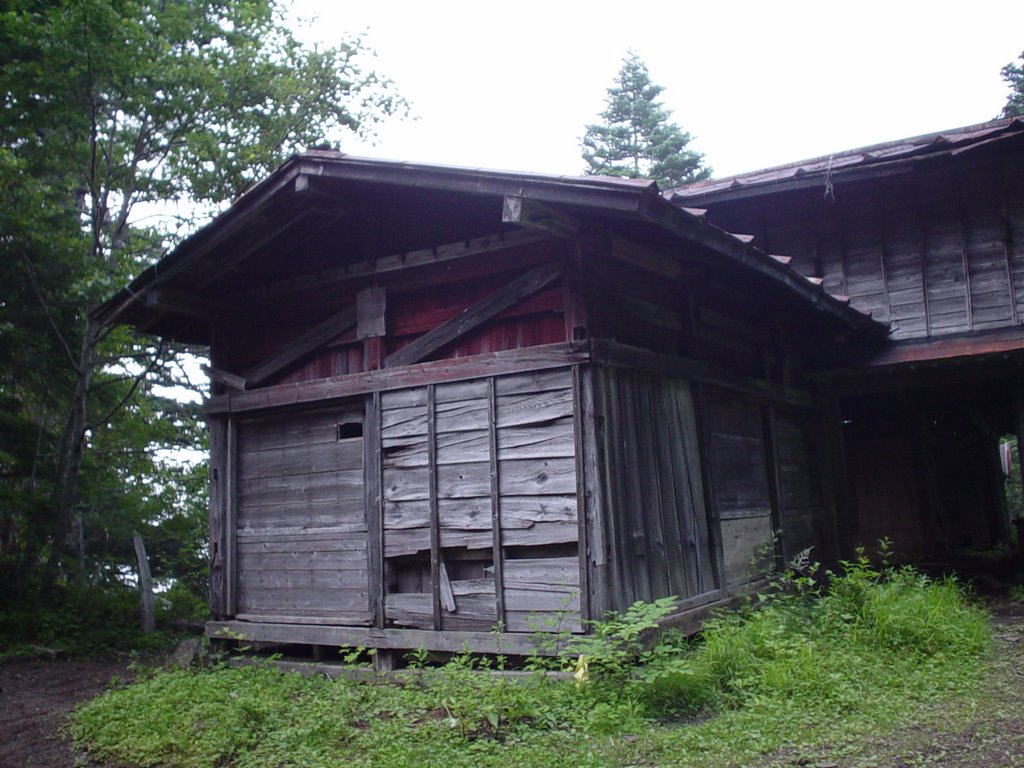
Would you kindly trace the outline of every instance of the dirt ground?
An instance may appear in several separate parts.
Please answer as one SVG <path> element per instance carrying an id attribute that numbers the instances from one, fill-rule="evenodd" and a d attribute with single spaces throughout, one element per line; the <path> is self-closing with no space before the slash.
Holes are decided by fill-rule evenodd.
<path id="1" fill-rule="evenodd" d="M 114 677 L 124 680 L 129 678 L 128 663 L 108 660 L 56 661 L 33 660 L 0 663 L 0 768 L 70 768 L 76 765 L 76 756 L 63 732 L 68 714 L 76 703 L 89 699 L 103 691 Z"/>
<path id="2" fill-rule="evenodd" d="M 991 603 L 999 669 L 987 711 L 975 712 L 962 727 L 913 726 L 890 733 L 874 742 L 867 741 L 857 755 L 830 756 L 826 747 L 818 757 L 785 760 L 780 754 L 768 762 L 777 765 L 823 768 L 1010 768 L 1024 766 L 1024 608 L 1018 603 L 999 601 Z M 64 732 L 68 714 L 75 704 L 101 693 L 115 677 L 122 681 L 131 679 L 127 661 L 96 660 L 68 661 L 31 660 L 0 663 L 0 768 L 70 768 L 89 764 L 76 755 Z"/>

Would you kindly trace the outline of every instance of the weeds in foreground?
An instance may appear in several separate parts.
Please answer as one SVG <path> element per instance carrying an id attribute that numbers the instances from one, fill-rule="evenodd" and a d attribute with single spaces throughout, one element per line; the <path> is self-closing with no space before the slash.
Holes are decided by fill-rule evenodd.
<path id="1" fill-rule="evenodd" d="M 165 672 L 92 701 L 75 713 L 74 736 L 93 758 L 131 766 L 320 766 L 335 765 L 552 766 L 761 764 L 772 751 L 810 748 L 826 740 L 838 750 L 862 733 L 883 731 L 941 697 L 976 695 L 989 639 L 986 617 L 951 580 L 932 580 L 910 569 L 873 568 L 862 554 L 822 580 L 811 565 L 777 577 L 774 590 L 742 610 L 714 618 L 695 642 L 668 633 L 651 647 L 644 640 L 671 605 L 669 601 L 641 604 L 597 624 L 586 638 L 563 638 L 562 667 L 580 672 L 574 680 L 554 680 L 539 673 L 516 680 L 477 674 L 482 661 L 466 655 L 400 684 L 315 680 L 280 674 L 267 667 Z"/>

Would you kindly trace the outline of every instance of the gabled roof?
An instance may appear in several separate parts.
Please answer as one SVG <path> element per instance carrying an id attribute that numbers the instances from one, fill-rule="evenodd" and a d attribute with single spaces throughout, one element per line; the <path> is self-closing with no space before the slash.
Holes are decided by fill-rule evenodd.
<path id="1" fill-rule="evenodd" d="M 1024 133 L 1024 118 L 1007 118 L 839 152 L 833 154 L 724 178 L 710 180 L 668 190 L 664 196 L 679 205 L 704 205 L 727 200 L 731 201 L 805 187 L 821 186 L 823 177 L 848 179 L 875 177 L 901 172 L 914 162 L 942 155 L 954 156 L 997 142 L 1013 139 Z"/>
<path id="2" fill-rule="evenodd" d="M 828 314 L 845 327 L 884 336 L 887 328 L 789 267 L 787 258 L 774 257 L 752 246 L 748 236 L 730 234 L 708 222 L 702 210 L 678 206 L 666 199 L 653 181 L 594 176 L 576 177 L 474 169 L 360 158 L 329 151 L 314 151 L 293 157 L 161 261 L 151 267 L 94 313 L 102 323 L 130 323 L 158 334 L 196 343 L 208 343 L 208 323 L 202 319 L 202 308 L 224 297 L 229 280 L 243 261 L 260 262 L 264 279 L 273 279 L 289 266 L 277 257 L 282 245 L 310 235 L 311 226 L 321 219 L 331 222 L 331 242 L 343 242 L 356 231 L 351 220 L 385 211 L 388 205 L 429 205 L 444 215 L 487 204 L 489 212 L 497 201 L 499 215 L 503 198 L 519 198 L 550 206 L 568 215 L 634 222 L 642 230 L 684 244 L 692 244 L 729 267 L 748 271 L 786 291 L 795 299 Z M 413 247 L 436 247 L 444 242 L 429 242 L 430 228 L 406 215 L 401 221 L 407 230 L 395 236 L 394 252 L 401 253 Z M 321 258 L 338 258 L 337 249 L 327 249 Z"/>

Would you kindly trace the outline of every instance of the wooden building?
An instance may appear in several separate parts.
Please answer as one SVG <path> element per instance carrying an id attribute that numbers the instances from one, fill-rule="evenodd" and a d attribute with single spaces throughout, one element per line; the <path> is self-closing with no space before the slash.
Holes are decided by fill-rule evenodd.
<path id="1" fill-rule="evenodd" d="M 295 157 L 100 309 L 100 319 L 211 348 L 211 635 L 307 645 L 524 653 L 538 631 L 584 631 L 586 620 L 640 601 L 676 594 L 683 619 L 698 617 L 754 580 L 759 551 L 788 557 L 808 547 L 829 560 L 862 539 L 886 533 L 923 551 L 944 537 L 980 546 L 1006 540 L 1006 516 L 992 471 L 993 435 L 1017 431 L 1020 386 L 1018 317 L 1024 308 L 1024 250 L 1013 238 L 1023 224 L 1021 123 L 1007 120 L 940 140 L 918 140 L 664 194 L 652 182 L 494 172 L 359 159 L 321 150 Z"/>
<path id="2" fill-rule="evenodd" d="M 1023 510 L 1006 508 L 998 446 L 1001 438 L 1022 434 L 1024 343 L 1024 121 L 1014 118 L 854 150 L 668 193 L 677 204 L 706 206 L 709 218 L 720 226 L 753 234 L 755 246 L 792 256 L 792 267 L 890 327 L 889 343 L 835 358 L 813 377 L 833 405 L 833 424 L 841 424 L 843 454 L 834 490 L 845 549 L 889 536 L 903 556 L 948 562 L 972 551 L 1000 552 L 1010 542 L 1009 519 L 1019 518 Z"/>

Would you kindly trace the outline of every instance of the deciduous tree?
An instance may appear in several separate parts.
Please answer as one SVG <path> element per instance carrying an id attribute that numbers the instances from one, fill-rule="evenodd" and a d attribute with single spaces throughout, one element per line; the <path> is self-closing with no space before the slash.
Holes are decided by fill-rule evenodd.
<path id="1" fill-rule="evenodd" d="M 5 280 L 0 315 L 0 421 L 13 439 L 0 448 L 0 500 L 10 501 L 0 513 L 0 552 L 20 561 L 20 572 L 46 561 L 49 582 L 62 573 L 62 559 L 82 511 L 84 497 L 104 487 L 105 462 L 86 460 L 88 449 L 102 443 L 116 458 L 117 412 L 167 423 L 169 406 L 143 405 L 145 374 L 166 372 L 173 357 L 165 346 L 99 327 L 90 311 L 195 224 L 195 210 L 215 210 L 297 150 L 351 133 L 367 135 L 376 122 L 407 108 L 388 81 L 362 67 L 364 45 L 358 37 L 321 50 L 301 45 L 287 26 L 278 0 L 10 0 L 0 5 L 0 196 L 0 276 Z M 156 437 L 136 433 L 144 450 Z M 161 213 L 158 226 L 140 216 Z"/>

